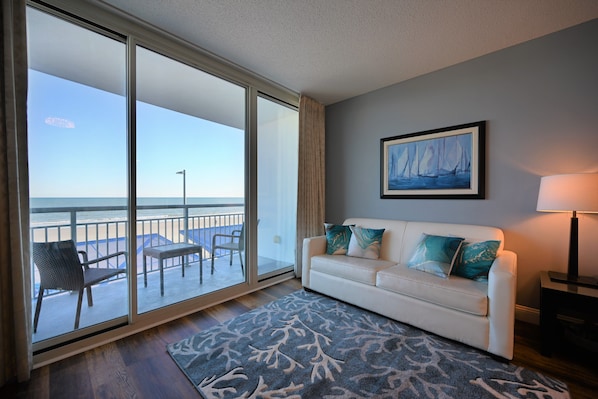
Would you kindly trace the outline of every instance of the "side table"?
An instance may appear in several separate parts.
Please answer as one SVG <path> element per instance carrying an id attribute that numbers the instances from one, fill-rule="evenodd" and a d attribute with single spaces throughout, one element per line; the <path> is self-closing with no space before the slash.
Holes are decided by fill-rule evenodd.
<path id="1" fill-rule="evenodd" d="M 147 287 L 147 266 L 146 257 L 149 256 L 158 259 L 159 263 L 160 279 L 160 286 L 161 296 L 164 296 L 164 282 L 163 263 L 164 259 L 180 256 L 181 258 L 182 276 L 185 276 L 184 256 L 199 252 L 199 270 L 200 284 L 202 284 L 203 277 L 202 246 L 193 244 L 183 243 L 178 243 L 176 244 L 170 244 L 152 247 L 145 247 L 143 250 L 143 262 L 144 286 Z"/>
<path id="2" fill-rule="evenodd" d="M 540 273 L 541 287 L 540 321 L 541 339 L 541 354 L 545 356 L 551 356 L 553 347 L 558 344 L 557 319 L 557 315 L 561 314 L 577 318 L 597 320 L 598 314 L 598 288 L 587 287 L 558 281 L 553 281 L 545 270 Z"/>

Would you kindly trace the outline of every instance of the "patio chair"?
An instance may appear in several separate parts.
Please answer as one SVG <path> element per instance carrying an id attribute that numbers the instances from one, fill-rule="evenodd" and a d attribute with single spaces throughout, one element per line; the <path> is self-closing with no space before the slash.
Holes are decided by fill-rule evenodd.
<path id="1" fill-rule="evenodd" d="M 229 265 L 232 266 L 233 254 L 234 252 L 238 252 L 241 266 L 241 270 L 244 277 L 244 269 L 242 253 L 244 251 L 245 239 L 245 227 L 243 222 L 240 229 L 234 230 L 229 234 L 214 234 L 212 238 L 211 263 L 211 271 L 213 274 L 214 268 L 214 261 L 216 250 L 220 249 L 221 250 L 229 251 L 230 258 Z"/>
<path id="2" fill-rule="evenodd" d="M 92 268 L 88 266 L 126 253 L 125 250 L 89 261 L 86 251 L 78 251 L 73 240 L 64 241 L 43 243 L 32 243 L 32 250 L 33 260 L 38 269 L 40 277 L 40 283 L 34 318 L 34 332 L 36 332 L 44 293 L 47 289 L 78 291 L 78 300 L 74 328 L 79 329 L 80 314 L 84 289 L 87 289 L 87 296 L 88 306 L 93 306 L 91 286 L 121 273 L 126 273 L 126 269 L 106 268 Z M 82 255 L 83 263 L 78 255 Z"/>

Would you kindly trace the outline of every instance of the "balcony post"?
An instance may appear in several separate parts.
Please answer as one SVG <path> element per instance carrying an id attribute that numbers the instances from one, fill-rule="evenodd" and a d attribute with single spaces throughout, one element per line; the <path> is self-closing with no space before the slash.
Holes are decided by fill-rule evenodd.
<path id="1" fill-rule="evenodd" d="M 184 242 L 188 244 L 189 239 L 188 238 L 188 225 L 189 209 L 187 205 L 185 205 L 184 210 Z M 184 259 L 185 259 L 185 264 L 181 266 L 183 267 L 188 266 L 189 262 L 188 258 L 188 254 Z"/>
<path id="2" fill-rule="evenodd" d="M 70 213 L 70 222 L 71 238 L 76 244 L 77 242 L 77 229 L 76 214 L 76 210 L 71 210 Z"/>

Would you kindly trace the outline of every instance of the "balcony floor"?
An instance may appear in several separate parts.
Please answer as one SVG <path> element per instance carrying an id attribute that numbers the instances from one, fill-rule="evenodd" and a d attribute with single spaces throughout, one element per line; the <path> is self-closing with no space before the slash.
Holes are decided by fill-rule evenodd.
<path id="1" fill-rule="evenodd" d="M 203 283 L 199 285 L 199 266 L 198 262 L 187 265 L 185 269 L 185 277 L 181 277 L 181 266 L 175 266 L 164 270 L 164 296 L 160 296 L 160 283 L 158 270 L 147 273 L 148 285 L 144 288 L 143 274 L 137 275 L 137 285 L 139 313 L 143 313 L 238 284 L 245 282 L 238 259 L 229 267 L 229 257 L 216 258 L 214 275 L 210 274 L 210 259 L 203 259 Z M 94 306 L 87 307 L 87 298 L 85 293 L 82 303 L 79 329 L 105 321 L 127 315 L 128 311 L 127 278 L 116 281 L 97 285 L 92 287 Z M 33 336 L 33 343 L 38 342 L 73 331 L 78 293 L 65 292 L 60 294 L 44 297 L 40 314 L 37 331 Z M 260 259 L 259 272 L 263 274 L 283 266 L 279 262 Z M 32 312 L 35 311 L 36 300 L 32 300 Z"/>

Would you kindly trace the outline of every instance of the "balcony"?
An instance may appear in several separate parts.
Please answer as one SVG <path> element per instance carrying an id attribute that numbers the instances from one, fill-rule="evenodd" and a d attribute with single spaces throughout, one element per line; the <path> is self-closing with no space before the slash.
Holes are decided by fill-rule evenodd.
<path id="1" fill-rule="evenodd" d="M 208 205 L 138 206 L 137 236 L 135 245 L 137 270 L 134 284 L 137 289 L 138 314 L 140 314 L 241 283 L 245 280 L 238 256 L 233 256 L 231 266 L 229 262 L 229 252 L 216 252 L 213 276 L 211 272 L 211 247 L 214 234 L 229 234 L 232 230 L 241 228 L 245 215 L 237 210 L 242 209 L 242 204 L 212 204 Z M 127 249 L 127 235 L 126 206 L 101 206 L 97 207 L 32 208 L 31 240 L 35 242 L 43 242 L 72 239 L 77 243 L 78 249 L 87 251 L 90 259 Z M 88 307 L 85 297 L 81 310 L 80 329 L 128 314 L 128 279 L 126 274 L 121 274 L 117 277 L 93 287 L 94 307 Z M 37 330 L 33 337 L 35 343 L 73 331 L 78 293 L 59 291 L 46 291 L 44 297 Z M 164 260 L 164 296 L 160 296 L 159 268 L 157 259 L 147 257 L 148 281 L 145 288 L 143 273 L 143 248 L 181 242 L 195 243 L 202 246 L 203 282 L 199 283 L 199 255 L 189 255 L 182 266 L 179 257 Z M 34 311 L 39 287 L 39 273 L 32 261 L 32 307 Z M 285 265 L 270 259 L 261 258 L 258 262 L 261 274 Z M 122 255 L 118 261 L 102 262 L 98 267 L 127 267 Z M 181 267 L 185 267 L 185 278 L 181 274 Z M 56 222 L 47 222 L 48 219 L 56 219 Z"/>

